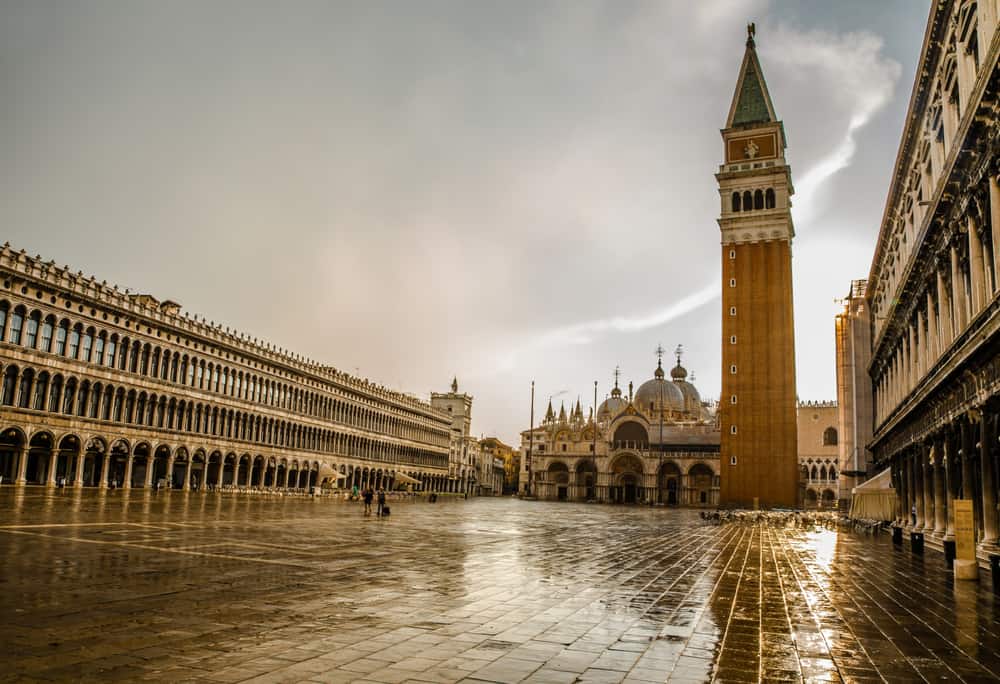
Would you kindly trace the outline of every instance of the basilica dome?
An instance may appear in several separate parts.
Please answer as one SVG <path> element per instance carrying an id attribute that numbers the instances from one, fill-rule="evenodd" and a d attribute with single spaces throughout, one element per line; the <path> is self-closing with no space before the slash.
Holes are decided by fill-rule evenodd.
<path id="1" fill-rule="evenodd" d="M 611 420 L 621 411 L 627 406 L 627 401 L 622 398 L 621 391 L 616 384 L 609 397 L 599 406 L 597 414 L 597 420 L 602 421 Z"/>
<path id="2" fill-rule="evenodd" d="M 673 383 L 682 393 L 684 398 L 685 410 L 694 416 L 700 417 L 702 412 L 702 408 L 700 395 L 694 385 L 686 381 L 687 375 L 686 369 L 678 363 L 671 371 L 671 376 Z"/>
<path id="3" fill-rule="evenodd" d="M 686 408 L 685 396 L 676 383 L 665 381 L 662 365 L 658 365 L 654 378 L 642 384 L 636 393 L 633 402 L 640 411 L 651 414 L 657 414 L 661 411 L 685 412 Z"/>

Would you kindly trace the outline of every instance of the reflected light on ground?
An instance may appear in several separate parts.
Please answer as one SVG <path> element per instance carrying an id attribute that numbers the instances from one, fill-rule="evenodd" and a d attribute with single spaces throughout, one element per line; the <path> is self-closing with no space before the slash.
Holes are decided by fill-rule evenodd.
<path id="1" fill-rule="evenodd" d="M 836 555 L 836 546 L 839 533 L 835 530 L 828 530 L 824 529 L 808 533 L 807 538 L 810 547 L 815 555 L 815 559 L 818 566 L 825 572 L 829 572 L 832 563 Z"/>

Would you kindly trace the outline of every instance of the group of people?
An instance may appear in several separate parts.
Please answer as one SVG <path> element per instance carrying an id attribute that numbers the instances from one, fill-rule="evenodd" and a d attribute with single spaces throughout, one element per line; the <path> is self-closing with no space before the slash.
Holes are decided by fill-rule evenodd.
<path id="1" fill-rule="evenodd" d="M 372 507 L 373 501 L 377 501 L 376 516 L 381 517 L 387 516 L 391 513 L 389 507 L 386 503 L 386 493 L 384 488 L 379 488 L 377 492 L 370 487 L 361 492 L 361 497 L 364 502 L 364 514 L 369 516 L 372 512 Z M 352 495 L 357 496 L 357 487 L 355 487 Z"/>

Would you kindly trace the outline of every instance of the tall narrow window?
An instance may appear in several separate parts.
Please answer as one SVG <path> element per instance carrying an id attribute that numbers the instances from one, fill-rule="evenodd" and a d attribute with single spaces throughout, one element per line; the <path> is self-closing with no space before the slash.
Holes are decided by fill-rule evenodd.
<path id="1" fill-rule="evenodd" d="M 77 327 L 70 332 L 69 341 L 69 345 L 67 355 L 69 359 L 76 359 L 78 354 L 80 339 L 80 333 Z"/>
<path id="2" fill-rule="evenodd" d="M 6 328 L 7 316 L 8 318 L 9 305 L 6 301 L 0 304 L 0 340 L 4 340 L 4 335 Z"/>
<path id="3" fill-rule="evenodd" d="M 741 196 L 739 192 L 735 192 L 732 194 L 731 207 L 733 212 L 737 212 L 741 211 Z"/>
<path id="4" fill-rule="evenodd" d="M 82 360 L 86 362 L 91 362 L 91 355 L 94 337 L 94 332 L 93 328 L 88 328 L 83 337 L 82 343 L 81 356 Z"/>
<path id="5" fill-rule="evenodd" d="M 764 208 L 764 196 L 762 190 L 756 190 L 754 194 L 753 205 L 754 209 L 758 210 Z"/>
<path id="6" fill-rule="evenodd" d="M 773 189 L 768 188 L 765 193 L 765 208 L 770 209 L 775 208 L 775 194 Z"/>
<path id="7" fill-rule="evenodd" d="M 753 197 L 752 193 L 748 190 L 743 193 L 743 199 L 742 203 L 743 211 L 750 211 L 753 207 Z"/>
<path id="8" fill-rule="evenodd" d="M 27 348 L 34 349 L 36 344 L 40 318 L 40 313 L 36 311 L 30 316 L 27 322 L 25 330 L 25 345 Z"/>
<path id="9" fill-rule="evenodd" d="M 65 353 L 66 342 L 68 334 L 69 321 L 64 320 L 60 322 L 59 326 L 56 330 L 55 341 L 55 345 L 53 351 L 56 355 L 63 356 Z"/>
<path id="10" fill-rule="evenodd" d="M 10 342 L 13 344 L 20 344 L 22 336 L 22 329 L 24 322 L 24 311 L 22 307 L 19 307 L 14 310 L 11 320 L 10 335 Z"/>
<path id="11" fill-rule="evenodd" d="M 47 318 L 42 325 L 41 340 L 40 350 L 47 353 L 51 351 L 53 333 L 54 331 L 53 319 Z"/>

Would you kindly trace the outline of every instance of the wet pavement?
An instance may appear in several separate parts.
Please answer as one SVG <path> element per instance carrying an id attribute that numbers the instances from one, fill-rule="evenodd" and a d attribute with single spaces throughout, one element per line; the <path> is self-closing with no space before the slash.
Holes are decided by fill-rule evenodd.
<path id="1" fill-rule="evenodd" d="M 828 530 L 775 529 L 753 524 L 708 525 L 693 511 L 488 499 L 394 504 L 390 519 L 365 518 L 359 504 L 293 497 L 271 498 L 236 494 L 66 491 L 0 488 L 0 638 L 5 647 L 0 680 L 275 682 L 515 682 L 888 681 L 988 681 L 1000 676 L 1000 609 L 986 582 L 955 587 L 938 553 L 917 557 L 881 538 Z"/>

